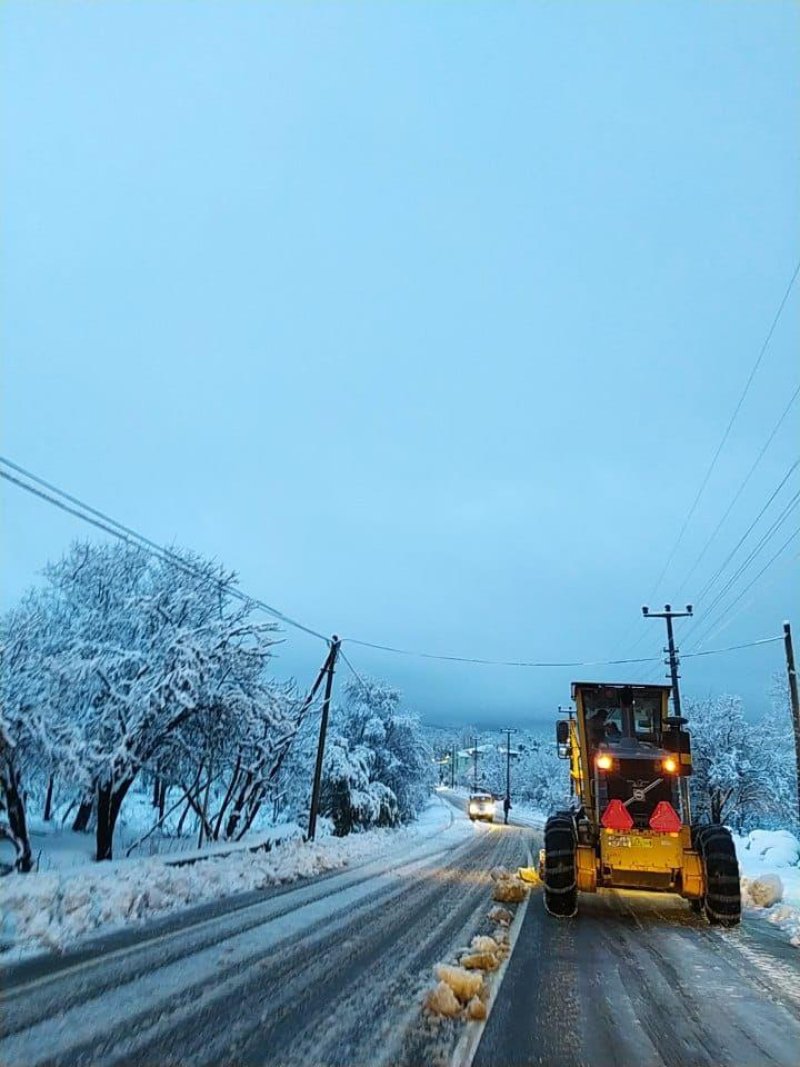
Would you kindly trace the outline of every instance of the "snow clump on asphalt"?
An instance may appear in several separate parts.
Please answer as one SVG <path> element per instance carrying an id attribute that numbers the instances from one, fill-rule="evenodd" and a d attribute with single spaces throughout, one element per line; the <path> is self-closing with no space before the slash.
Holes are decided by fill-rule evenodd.
<path id="1" fill-rule="evenodd" d="M 519 903 L 524 900 L 529 889 L 518 875 L 503 868 L 495 868 L 490 872 L 495 883 L 493 893 L 493 900 L 500 903 Z"/>
<path id="2" fill-rule="evenodd" d="M 509 927 L 512 920 L 512 914 L 505 908 L 499 905 L 495 905 L 488 913 L 487 918 L 491 921 L 503 927 Z"/>
<path id="3" fill-rule="evenodd" d="M 460 1001 L 465 1004 L 474 996 L 478 995 L 481 991 L 483 986 L 483 977 L 479 974 L 473 973 L 461 967 L 440 963 L 435 966 L 434 971 L 439 981 L 446 983 Z"/>
<path id="4" fill-rule="evenodd" d="M 459 1014 L 461 1010 L 461 1005 L 450 986 L 441 979 L 436 986 L 427 993 L 424 1004 L 428 1011 L 436 1015 L 447 1017 L 453 1017 Z"/>

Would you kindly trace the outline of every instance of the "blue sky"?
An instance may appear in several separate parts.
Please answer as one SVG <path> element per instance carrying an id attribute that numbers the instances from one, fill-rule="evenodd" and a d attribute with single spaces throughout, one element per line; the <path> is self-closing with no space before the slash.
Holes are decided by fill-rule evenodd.
<path id="1" fill-rule="evenodd" d="M 187 545 L 237 568 L 244 588 L 323 630 L 411 648 L 503 659 L 595 660 L 656 653 L 663 634 L 639 618 L 741 392 L 799 256 L 800 9 L 794 3 L 110 3 L 3 4 L 3 453 L 160 541 Z M 682 582 L 798 382 L 800 287 L 796 286 L 695 515 L 654 602 L 694 599 L 796 458 L 800 407 L 796 404 L 690 584 Z M 575 674 L 618 675 L 624 668 L 528 671 L 443 664 L 350 649 L 357 669 L 389 678 L 433 721 L 548 718 Z M 86 528 L 12 488 L 3 489 L 3 601 L 12 603 L 43 565 Z M 799 602 L 795 544 L 736 607 L 737 614 L 709 648 L 774 635 Z M 686 692 L 737 691 L 756 707 L 782 657 L 776 645 L 683 663 Z M 323 650 L 290 631 L 278 670 L 310 679 Z M 784 540 L 778 534 L 727 598 L 735 595 Z M 764 523 L 798 490 L 796 470 Z"/>

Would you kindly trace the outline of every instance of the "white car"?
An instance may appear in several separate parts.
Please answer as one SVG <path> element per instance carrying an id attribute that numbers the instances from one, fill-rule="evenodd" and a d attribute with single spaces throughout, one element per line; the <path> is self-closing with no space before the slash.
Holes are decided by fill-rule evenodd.
<path id="1" fill-rule="evenodd" d="M 491 794 L 487 793 L 472 793 L 469 798 L 468 813 L 471 820 L 482 819 L 493 822 L 495 813 L 495 801 Z"/>

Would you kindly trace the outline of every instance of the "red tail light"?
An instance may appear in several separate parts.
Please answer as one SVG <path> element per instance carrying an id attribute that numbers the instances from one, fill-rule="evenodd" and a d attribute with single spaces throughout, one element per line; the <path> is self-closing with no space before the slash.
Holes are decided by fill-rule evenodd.
<path id="1" fill-rule="evenodd" d="M 659 832 L 676 832 L 680 831 L 682 825 L 679 817 L 675 810 L 669 802 L 665 801 L 660 801 L 656 807 L 649 821 L 650 828 Z"/>
<path id="2" fill-rule="evenodd" d="M 632 816 L 620 799 L 614 799 L 609 802 L 602 815 L 601 822 L 606 829 L 622 831 L 631 829 L 634 825 Z"/>

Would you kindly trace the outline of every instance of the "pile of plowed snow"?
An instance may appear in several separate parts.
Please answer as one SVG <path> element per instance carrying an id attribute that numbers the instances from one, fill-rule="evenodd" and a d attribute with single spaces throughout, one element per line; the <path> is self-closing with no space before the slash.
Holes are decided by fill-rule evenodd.
<path id="1" fill-rule="evenodd" d="M 469 830 L 469 823 L 451 825 L 450 809 L 438 801 L 423 812 L 419 822 L 403 829 L 379 829 L 342 838 L 328 837 L 313 842 L 291 839 L 267 851 L 242 850 L 228 855 L 210 856 L 196 863 L 175 866 L 164 857 L 90 864 L 30 874 L 13 874 L 0 879 L 0 939 L 17 954 L 40 950 L 61 950 L 86 935 L 149 919 L 181 908 L 319 874 L 355 863 L 387 858 L 393 862 L 435 834 L 458 842 Z"/>
<path id="2" fill-rule="evenodd" d="M 492 925 L 492 935 L 475 935 L 468 946 L 455 950 L 457 964 L 439 963 L 433 968 L 437 984 L 426 993 L 423 1006 L 430 1015 L 472 1021 L 484 1020 L 487 1016 L 490 991 L 484 976 L 497 970 L 510 952 L 509 926 L 513 920 L 513 913 L 496 903 L 490 909 L 486 917 Z M 518 903 L 526 896 L 527 887 L 516 875 L 503 868 L 495 868 L 490 872 L 494 884 L 492 899 Z"/>
<path id="3" fill-rule="evenodd" d="M 733 836 L 740 867 L 743 905 L 762 915 L 785 932 L 793 945 L 800 947 L 800 842 L 794 834 L 785 830 L 773 831 L 755 830 L 742 837 Z"/>

